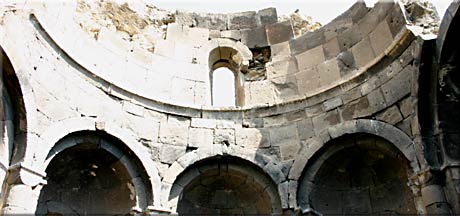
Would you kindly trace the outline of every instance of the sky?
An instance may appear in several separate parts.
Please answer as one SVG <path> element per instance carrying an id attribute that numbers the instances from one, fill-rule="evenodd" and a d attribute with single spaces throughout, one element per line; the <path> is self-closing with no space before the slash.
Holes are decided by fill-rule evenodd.
<path id="1" fill-rule="evenodd" d="M 147 0 L 160 8 L 175 12 L 176 9 L 197 12 L 220 13 L 227 13 L 247 11 L 255 11 L 269 7 L 273 7 L 277 8 L 278 16 L 285 14 L 291 14 L 298 8 L 303 15 L 311 16 L 314 21 L 319 21 L 323 26 L 345 11 L 357 1 L 355 0 L 234 0 L 230 1 L 216 0 Z M 453 0 L 429 0 L 436 6 L 441 17 L 452 1 Z M 377 0 L 364 0 L 368 6 L 372 6 Z"/>

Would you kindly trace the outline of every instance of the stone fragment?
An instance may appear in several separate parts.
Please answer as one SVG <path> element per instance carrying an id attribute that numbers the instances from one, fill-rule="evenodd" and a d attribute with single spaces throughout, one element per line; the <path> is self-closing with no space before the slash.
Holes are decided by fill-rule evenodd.
<path id="1" fill-rule="evenodd" d="M 167 144 L 163 144 L 161 147 L 160 154 L 160 161 L 164 163 L 171 164 L 173 163 L 179 158 L 186 153 L 186 147 L 184 146 L 176 146 Z"/>

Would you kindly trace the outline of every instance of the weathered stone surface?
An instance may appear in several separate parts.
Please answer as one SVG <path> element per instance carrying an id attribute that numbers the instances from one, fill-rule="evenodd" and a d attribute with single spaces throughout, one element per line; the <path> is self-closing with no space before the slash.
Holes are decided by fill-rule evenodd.
<path id="1" fill-rule="evenodd" d="M 308 69 L 317 65 L 325 61 L 324 52 L 322 46 L 317 47 L 302 53 L 298 54 L 296 57 L 298 64 L 298 70 L 301 71 L 305 69 Z"/>
<path id="2" fill-rule="evenodd" d="M 239 30 L 240 34 L 241 42 L 247 46 L 249 48 L 264 47 L 268 46 L 267 36 L 266 34 L 265 27 L 261 26 L 263 27 L 256 27 L 258 28 Z"/>
<path id="3" fill-rule="evenodd" d="M 174 163 L 177 159 L 186 153 L 186 147 L 184 146 L 177 146 L 166 144 L 165 144 L 161 146 L 160 155 L 160 161 L 164 163 L 170 164 Z"/>
<path id="4" fill-rule="evenodd" d="M 386 122 L 393 125 L 403 120 L 401 113 L 400 113 L 398 108 L 394 105 L 376 116 L 379 120 Z"/>
<path id="5" fill-rule="evenodd" d="M 332 98 L 324 102 L 323 103 L 324 111 L 329 111 L 342 105 L 342 98 L 340 97 L 335 97 L 333 98 Z"/>
<path id="6" fill-rule="evenodd" d="M 267 8 L 265 9 L 260 10 L 257 12 L 257 16 L 258 24 L 261 25 L 267 25 L 276 23 L 278 20 L 278 18 L 276 8 Z"/>
<path id="7" fill-rule="evenodd" d="M 413 99 L 412 97 L 408 97 L 405 99 L 401 100 L 398 104 L 399 109 L 404 118 L 406 118 L 414 112 L 414 104 Z"/>
<path id="8" fill-rule="evenodd" d="M 383 53 L 388 46 L 389 48 L 389 46 L 393 40 L 393 37 L 388 25 L 386 21 L 381 21 L 376 27 L 370 34 L 369 37 L 374 52 L 376 56 L 383 54 Z"/>
<path id="9" fill-rule="evenodd" d="M 323 44 L 324 53 L 326 61 L 327 60 L 335 57 L 340 53 L 340 49 L 337 38 L 334 38 Z"/>
<path id="10" fill-rule="evenodd" d="M 161 143 L 179 146 L 187 146 L 188 138 L 188 128 L 186 127 L 181 127 L 176 125 L 168 124 L 161 124 L 160 127 L 160 132 L 159 139 Z"/>
<path id="11" fill-rule="evenodd" d="M 257 25 L 256 13 L 254 12 L 244 12 L 240 13 L 228 14 L 228 29 L 232 30 L 247 29 L 252 29 L 256 27 Z"/>
<path id="12" fill-rule="evenodd" d="M 282 160 L 287 160 L 292 159 L 296 156 L 297 152 L 300 148 L 300 144 L 299 137 L 297 131 L 297 127 L 294 125 L 289 125 L 287 126 L 275 127 L 270 129 L 270 140 L 271 146 L 278 146 L 280 147 L 281 155 Z"/>
<path id="13" fill-rule="evenodd" d="M 396 102 L 402 98 L 406 95 L 410 93 L 411 85 L 411 72 L 410 67 L 411 66 L 407 67 L 393 78 L 386 83 L 382 85 L 382 91 L 384 95 L 386 101 L 388 105 L 390 105 Z"/>
<path id="14" fill-rule="evenodd" d="M 253 149 L 255 149 L 263 147 L 267 147 L 270 145 L 266 143 L 262 143 L 263 139 L 263 135 L 267 135 L 267 133 L 263 134 L 259 129 L 251 128 L 239 128 L 235 130 L 236 141 L 236 145 L 238 145 L 244 148 Z"/>
<path id="15" fill-rule="evenodd" d="M 214 144 L 219 144 L 228 146 L 231 145 L 235 145 L 235 130 L 233 129 L 216 129 L 214 132 Z"/>
<path id="16" fill-rule="evenodd" d="M 375 55 L 368 37 L 364 37 L 361 41 L 351 48 L 351 51 L 353 54 L 356 65 L 356 66 L 360 68 L 365 66 L 371 62 L 375 57 Z"/>
<path id="17" fill-rule="evenodd" d="M 328 112 L 327 112 L 317 116 L 313 117 L 312 120 L 315 131 L 315 132 L 317 135 L 321 133 L 320 132 L 330 127 L 339 123 L 340 123 L 340 116 L 337 110 L 333 110 Z"/>
<path id="18" fill-rule="evenodd" d="M 188 146 L 190 147 L 194 147 L 198 148 L 203 147 L 208 147 L 212 145 L 213 143 L 213 131 L 212 129 L 200 128 L 190 128 L 189 132 L 188 141 Z"/>
<path id="19" fill-rule="evenodd" d="M 322 86 L 326 86 L 331 84 L 335 82 L 340 79 L 340 71 L 338 65 L 338 63 L 336 59 L 332 59 L 321 63 L 317 66 L 317 68 L 320 78 L 320 82 Z"/>
<path id="20" fill-rule="evenodd" d="M 360 30 L 356 25 L 355 27 L 353 27 L 349 28 L 342 33 L 338 35 L 337 39 L 338 39 L 339 46 L 341 51 L 344 51 L 352 47 L 360 41 L 361 41 L 363 37 Z"/>
<path id="21" fill-rule="evenodd" d="M 286 22 L 277 23 L 269 25 L 266 25 L 266 29 L 268 41 L 270 45 L 271 45 L 287 41 L 293 38 L 294 37 L 292 27 L 290 22 L 286 20 Z"/>

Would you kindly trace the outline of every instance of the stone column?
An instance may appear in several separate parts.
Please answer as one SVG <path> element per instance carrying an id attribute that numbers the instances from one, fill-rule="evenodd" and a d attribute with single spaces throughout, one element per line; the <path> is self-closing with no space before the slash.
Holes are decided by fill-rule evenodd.
<path id="1" fill-rule="evenodd" d="M 38 171 L 35 171 L 25 166 L 21 163 L 19 163 L 14 165 L 9 168 L 8 173 L 6 184 L 7 184 L 2 207 L 2 214 L 6 215 L 21 214 L 35 214 L 39 196 L 43 185 L 46 184 L 46 180 L 44 180 L 45 174 Z"/>

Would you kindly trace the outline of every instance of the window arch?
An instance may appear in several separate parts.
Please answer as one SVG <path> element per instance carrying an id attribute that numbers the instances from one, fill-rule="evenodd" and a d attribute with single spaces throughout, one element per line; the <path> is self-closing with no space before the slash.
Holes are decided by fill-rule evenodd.
<path id="1" fill-rule="evenodd" d="M 210 74 L 209 72 L 210 81 L 211 97 L 210 101 L 212 106 L 223 106 L 227 107 L 236 106 L 244 106 L 244 90 L 243 73 L 248 70 L 249 60 L 252 59 L 252 52 L 244 45 L 239 42 L 237 42 L 227 39 L 217 39 L 217 43 L 212 43 L 218 46 L 215 46 L 210 49 L 208 61 L 209 68 Z"/>

